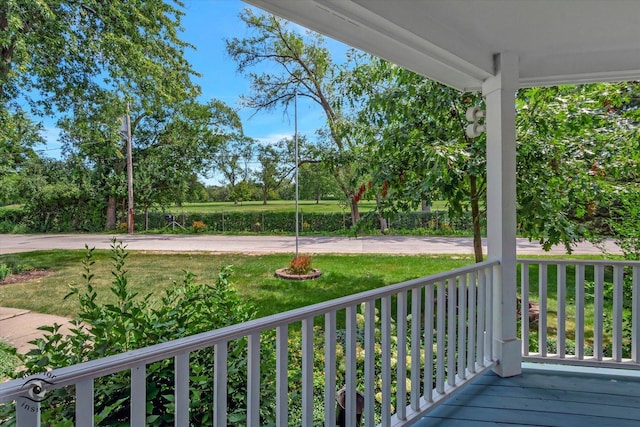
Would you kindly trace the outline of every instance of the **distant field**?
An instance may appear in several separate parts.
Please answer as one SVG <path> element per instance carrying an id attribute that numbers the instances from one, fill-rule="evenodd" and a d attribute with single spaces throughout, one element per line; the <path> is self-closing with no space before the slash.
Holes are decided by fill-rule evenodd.
<path id="1" fill-rule="evenodd" d="M 265 205 L 260 201 L 252 201 L 235 204 L 231 202 L 186 203 L 181 206 L 173 206 L 168 209 L 175 213 L 185 212 L 186 213 L 209 213 L 239 211 L 289 211 L 293 212 L 295 209 L 295 201 L 287 200 L 277 200 L 275 201 L 270 201 Z M 314 213 L 349 212 L 349 206 L 341 205 L 336 201 L 322 201 L 318 204 L 313 200 L 300 200 L 298 209 L 302 212 Z M 367 212 L 375 209 L 375 201 L 360 201 L 359 208 L 361 212 Z M 446 210 L 445 202 L 439 200 L 432 205 L 432 210 Z"/>
<path id="2" fill-rule="evenodd" d="M 249 201 L 236 204 L 229 202 L 184 203 L 181 207 L 174 205 L 169 207 L 167 211 L 174 213 L 209 213 L 239 211 L 288 211 L 293 212 L 295 209 L 295 202 L 291 200 L 277 200 L 269 201 L 266 206 L 260 201 Z M 319 213 L 344 212 L 349 214 L 349 206 L 341 205 L 338 201 L 332 200 L 321 201 L 318 205 L 315 200 L 301 200 L 299 203 L 300 212 Z M 360 212 L 367 212 L 375 209 L 376 205 L 375 200 L 368 201 L 364 200 L 359 203 Z M 432 206 L 432 210 L 442 211 L 447 210 L 445 201 L 435 201 Z M 12 205 L 2 206 L 2 209 L 13 210 L 21 209 L 22 205 Z"/>

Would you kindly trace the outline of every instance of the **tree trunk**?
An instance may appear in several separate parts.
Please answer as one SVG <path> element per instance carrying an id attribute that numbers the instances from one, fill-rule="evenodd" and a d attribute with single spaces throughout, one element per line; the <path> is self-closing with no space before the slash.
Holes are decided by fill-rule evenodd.
<path id="1" fill-rule="evenodd" d="M 351 217 L 352 225 L 356 225 L 359 221 L 360 220 L 360 216 L 358 207 L 358 203 L 352 199 L 350 199 L 350 205 Z"/>
<path id="2" fill-rule="evenodd" d="M 426 200 L 422 200 L 421 203 L 421 208 L 423 212 L 431 212 L 431 204 L 427 203 L 427 201 Z"/>
<path id="3" fill-rule="evenodd" d="M 378 194 L 376 194 L 376 204 L 378 208 L 378 212 L 380 227 L 381 232 L 385 232 L 386 229 L 387 231 L 388 225 L 387 221 L 383 216 L 380 208 L 381 202 L 381 196 Z"/>
<path id="4" fill-rule="evenodd" d="M 472 219 L 473 241 L 474 253 L 476 262 L 483 262 L 482 238 L 481 234 L 479 198 L 477 182 L 477 178 L 474 176 L 470 176 L 470 185 L 471 205 Z"/>
<path id="5" fill-rule="evenodd" d="M 108 230 L 112 230 L 116 228 L 117 206 L 117 201 L 115 195 L 109 195 L 106 213 L 106 224 L 105 228 Z"/>

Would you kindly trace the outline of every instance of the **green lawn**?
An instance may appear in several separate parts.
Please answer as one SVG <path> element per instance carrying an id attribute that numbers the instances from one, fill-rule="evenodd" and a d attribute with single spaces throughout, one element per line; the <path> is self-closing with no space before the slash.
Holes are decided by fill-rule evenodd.
<path id="1" fill-rule="evenodd" d="M 235 266 L 232 281 L 238 292 L 256 305 L 258 315 L 263 316 L 419 277 L 453 269 L 473 263 L 473 258 L 469 256 L 402 256 L 380 255 L 316 255 L 313 260 L 313 266 L 323 271 L 322 277 L 313 281 L 287 281 L 274 277 L 274 270 L 287 266 L 292 256 L 285 254 L 251 256 L 236 254 L 165 254 L 137 252 L 131 251 L 127 259 L 130 288 L 142 296 L 151 293 L 158 295 L 165 289 L 182 280 L 184 269 L 197 274 L 200 282 L 213 283 L 220 268 L 227 265 Z M 69 251 L 57 250 L 15 254 L 0 256 L 0 263 L 27 264 L 33 267 L 52 269 L 53 273 L 43 278 L 28 282 L 0 286 L 0 304 L 8 307 L 23 308 L 45 313 L 71 316 L 78 311 L 77 301 L 72 297 L 65 300 L 71 285 L 83 285 L 81 262 L 85 251 Z M 108 290 L 112 278 L 110 252 L 95 250 L 94 255 L 94 285 L 103 301 L 112 300 Z"/>
<path id="2" fill-rule="evenodd" d="M 257 316 L 264 316 L 419 277 L 449 270 L 474 263 L 471 256 L 326 255 L 315 255 L 313 265 L 323 271 L 322 277 L 313 281 L 288 281 L 276 278 L 273 271 L 287 265 L 291 258 L 289 254 L 258 255 L 224 254 L 167 254 L 130 251 L 127 260 L 130 289 L 140 295 L 154 294 L 153 299 L 161 296 L 164 290 L 182 281 L 184 270 L 197 274 L 199 282 L 214 283 L 218 272 L 223 266 L 234 265 L 234 272 L 231 279 L 239 294 L 255 304 Z M 70 286 L 83 286 L 82 267 L 83 251 L 54 250 L 0 256 L 0 263 L 23 265 L 51 270 L 51 275 L 28 282 L 0 285 L 0 305 L 72 317 L 79 310 L 76 297 L 64 298 L 69 292 Z M 98 291 L 100 302 L 114 302 L 109 290 L 112 266 L 109 251 L 94 251 L 93 284 Z M 549 332 L 555 334 L 556 320 L 556 269 L 551 266 L 548 270 Z M 586 310 L 586 335 L 588 340 L 592 339 L 593 318 L 592 301 L 588 299 Z M 533 300 L 537 299 L 537 267 L 530 270 L 530 287 Z M 571 302 L 574 294 L 573 269 L 569 268 L 567 274 L 568 298 Z M 569 330 L 573 329 L 574 310 L 570 303 L 567 312 L 567 325 Z M 571 258 L 597 258 L 586 256 L 577 256 Z M 593 276 L 588 269 L 587 281 Z M 608 270 L 605 279 L 611 279 Z M 573 338 L 571 331 L 567 337 Z"/>
<path id="3" fill-rule="evenodd" d="M 167 210 L 177 213 L 207 213 L 241 211 L 295 211 L 295 201 L 291 200 L 276 200 L 270 201 L 265 205 L 260 201 L 250 201 L 237 204 L 230 202 L 185 203 L 181 206 L 172 206 Z M 314 200 L 302 200 L 298 202 L 300 212 L 317 213 L 344 212 L 348 214 L 349 210 L 348 206 L 342 205 L 337 201 L 333 200 L 321 201 L 317 204 Z M 364 200 L 359 203 L 359 208 L 361 212 L 367 212 L 375 209 L 376 205 L 374 200 L 370 201 Z M 446 203 L 442 201 L 433 202 L 432 210 L 446 210 Z"/>

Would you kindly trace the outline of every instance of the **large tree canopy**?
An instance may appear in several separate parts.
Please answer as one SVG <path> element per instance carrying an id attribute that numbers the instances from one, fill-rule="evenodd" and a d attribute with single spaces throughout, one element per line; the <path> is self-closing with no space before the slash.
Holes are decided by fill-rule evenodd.
<path id="1" fill-rule="evenodd" d="M 37 158 L 37 154 L 34 150 L 35 145 L 43 142 L 41 134 L 41 126 L 31 120 L 23 110 L 19 109 L 9 110 L 0 105 L 0 186 L 2 190 L 0 196 L 0 203 L 8 203 L 17 201 L 21 198 L 18 184 L 20 173 L 32 159 Z"/>
<path id="2" fill-rule="evenodd" d="M 482 261 L 481 226 L 482 210 L 486 186 L 486 162 L 484 137 L 473 139 L 466 135 L 465 109 L 483 104 L 479 94 L 462 93 L 380 59 L 370 58 L 357 66 L 343 73 L 339 88 L 353 104 L 352 134 L 358 134 L 360 139 L 367 142 L 364 156 L 369 160 L 361 164 L 362 174 L 369 173 L 380 196 L 380 207 L 384 212 L 416 208 L 424 201 L 447 200 L 451 214 L 459 216 L 471 211 L 474 234 L 474 250 L 478 261 Z"/>
<path id="3" fill-rule="evenodd" d="M 288 108 L 297 96 L 311 100 L 320 106 L 326 118 L 327 132 L 325 150 L 322 151 L 323 159 L 330 169 L 344 196 L 350 203 L 352 220 L 355 224 L 359 220 L 358 201 L 354 196 L 359 192 L 354 175 L 354 159 L 351 155 L 356 141 L 351 139 L 340 110 L 341 101 L 334 99 L 335 95 L 333 88 L 339 69 L 333 61 L 320 35 L 310 32 L 303 35 L 291 29 L 287 22 L 272 15 L 256 14 L 247 9 L 239 16 L 251 32 L 250 36 L 242 39 L 236 38 L 227 41 L 227 51 L 237 63 L 239 72 L 246 75 L 251 80 L 251 94 L 244 98 L 245 105 L 256 110 L 272 110 L 278 107 Z M 256 72 L 254 66 L 264 65 L 267 71 Z"/>
<path id="4" fill-rule="evenodd" d="M 84 0 L 8 0 L 0 3 L 0 102 L 4 103 L 18 96 L 26 97 L 35 102 L 47 113 L 56 108 L 62 112 L 97 87 L 124 94 L 135 93 L 140 96 L 145 93 L 161 94 L 165 98 L 183 98 L 185 89 L 194 89 L 189 79 L 194 73 L 182 54 L 189 45 L 178 38 L 182 2 L 168 2 L 161 0 Z"/>
<path id="5" fill-rule="evenodd" d="M 120 124 L 123 116 L 130 111 L 135 155 L 141 170 L 136 173 L 143 184 L 140 195 L 143 207 L 165 202 L 169 196 L 178 202 L 196 177 L 210 172 L 217 149 L 232 132 L 241 133 L 240 122 L 235 112 L 219 101 L 201 104 L 194 100 L 201 90 L 190 80 L 195 73 L 185 58 L 185 50 L 193 47 L 180 39 L 183 3 L 178 0 L 85 0 L 9 0 L 0 3 L 0 108 L 7 111 L 17 102 L 29 101 L 33 115 L 56 115 L 65 149 L 64 154 L 82 162 L 82 171 L 95 190 L 95 209 L 106 213 L 106 228 L 114 228 L 116 221 L 116 202 L 126 194 L 125 147 Z M 11 149 L 14 154 L 24 156 L 33 143 L 32 138 L 15 139 L 10 128 L 3 126 L 0 135 L 4 139 L 12 138 L 21 150 Z"/>
<path id="6" fill-rule="evenodd" d="M 517 96 L 517 209 L 519 233 L 540 242 L 545 249 L 560 243 L 570 250 L 573 243 L 604 231 L 594 220 L 600 215 L 609 217 L 607 210 L 627 206 L 621 199 L 638 185 L 638 116 L 636 83 L 623 83 L 522 89 Z M 474 247 L 477 261 L 482 259 L 480 227 L 486 192 L 486 157 L 484 136 L 472 139 L 466 135 L 464 112 L 469 107 L 483 107 L 480 94 L 460 93 L 382 60 L 372 59 L 348 71 L 340 81 L 339 89 L 348 92 L 346 98 L 361 105 L 351 122 L 366 142 L 370 160 L 362 168 L 373 176 L 374 183 L 384 195 L 382 208 L 391 210 L 415 208 L 421 200 L 446 199 L 453 215 L 471 210 L 474 228 Z"/>
<path id="7" fill-rule="evenodd" d="M 636 96 L 639 85 L 632 83 L 605 84 L 523 89 L 519 92 L 517 100 L 518 158 L 518 222 L 521 232 L 527 237 L 538 240 L 547 248 L 556 243 L 564 243 L 568 250 L 574 241 L 610 232 L 603 226 L 620 205 L 626 193 L 637 189 L 639 172 L 638 130 Z"/>

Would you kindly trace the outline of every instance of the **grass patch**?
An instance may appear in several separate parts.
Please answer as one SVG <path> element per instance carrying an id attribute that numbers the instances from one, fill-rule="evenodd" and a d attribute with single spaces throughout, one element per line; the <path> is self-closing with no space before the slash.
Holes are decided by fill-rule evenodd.
<path id="1" fill-rule="evenodd" d="M 321 269 L 323 274 L 319 279 L 311 281 L 287 281 L 274 276 L 274 270 L 288 266 L 293 254 L 248 255 L 234 254 L 175 253 L 170 254 L 130 251 L 127 262 L 130 289 L 141 297 L 151 293 L 159 298 L 175 281 L 180 283 L 186 270 L 198 275 L 198 283 L 213 283 L 222 266 L 232 265 L 234 272 L 230 279 L 241 296 L 254 304 L 257 317 L 269 315 L 400 282 L 418 277 L 455 269 L 473 263 L 472 256 L 428 256 L 410 256 L 358 254 L 350 255 L 322 254 L 313 257 L 313 267 Z M 7 262 L 52 270 L 50 275 L 42 278 L 0 286 L 0 305 L 65 316 L 74 316 L 79 309 L 75 298 L 63 299 L 70 291 L 69 285 L 83 285 L 81 261 L 85 251 L 51 250 L 0 256 L 0 263 Z M 93 282 L 103 303 L 114 302 L 113 296 L 108 290 L 111 285 L 112 272 L 111 253 L 107 250 L 94 250 Z M 557 331 L 557 273 L 555 265 L 547 269 L 548 321 L 548 332 L 554 336 Z M 567 270 L 567 320 L 568 338 L 573 339 L 574 318 L 575 270 L 571 265 Z M 593 336 L 593 301 L 587 296 L 585 315 L 586 340 L 590 342 Z M 532 265 L 529 271 L 531 299 L 538 300 L 538 267 Z M 555 258 L 598 259 L 598 256 L 586 256 L 536 257 L 530 256 L 526 258 Z M 593 268 L 586 268 L 586 282 L 593 281 Z M 611 269 L 605 269 L 605 282 L 611 282 Z M 612 301 L 606 300 L 604 309 L 609 309 Z M 518 281 L 521 275 L 518 266 Z"/>
<path id="2" fill-rule="evenodd" d="M 449 256 L 343 255 L 316 255 L 313 259 L 313 267 L 321 269 L 324 273 L 319 279 L 311 281 L 287 281 L 274 277 L 275 269 L 287 267 L 293 254 L 278 254 L 254 256 L 237 254 L 174 254 L 139 252 L 131 251 L 127 259 L 130 289 L 142 296 L 152 293 L 158 296 L 175 281 L 180 282 L 186 269 L 198 276 L 198 282 L 213 283 L 219 270 L 226 265 L 234 265 L 234 273 L 230 279 L 241 295 L 256 305 L 258 316 L 264 316 L 419 277 L 449 270 L 473 263 L 472 256 Z M 47 268 L 53 271 L 49 276 L 31 281 L 0 286 L 0 300 L 4 306 L 27 309 L 43 313 L 72 316 L 77 313 L 78 307 L 75 298 L 63 299 L 69 292 L 69 285 L 83 285 L 81 261 L 85 251 L 51 250 L 10 255 L 19 262 L 27 263 L 35 268 Z M 112 302 L 108 289 L 111 283 L 111 255 L 109 250 L 94 250 L 93 283 L 104 302 Z M 5 256 L 0 256 L 1 264 Z"/>
<path id="3" fill-rule="evenodd" d="M 548 265 L 545 279 L 547 296 L 547 331 L 550 337 L 556 338 L 558 322 L 557 316 L 558 310 L 558 287 L 557 283 L 558 269 L 557 265 Z M 565 327 L 567 339 L 575 340 L 575 324 L 576 315 L 575 306 L 576 286 L 575 273 L 576 267 L 569 264 L 566 268 L 566 309 Z M 593 266 L 585 266 L 584 274 L 585 278 L 585 310 L 584 315 L 585 341 L 589 346 L 593 345 L 594 317 L 593 285 L 595 270 Z M 613 281 L 613 269 L 610 265 L 604 268 L 604 293 L 603 308 L 606 316 L 613 311 L 613 300 L 608 292 Z M 529 280 L 530 300 L 539 301 L 540 270 L 538 265 L 529 265 Z M 605 330 L 603 338 L 606 355 L 610 356 L 611 335 L 606 332 L 607 322 L 605 318 Z M 563 255 L 561 259 L 580 259 L 584 260 L 595 259 L 602 259 L 602 256 L 592 255 L 573 256 Z M 537 323 L 532 326 L 531 333 L 537 335 L 538 325 Z M 556 258 L 543 256 L 526 256 L 530 259 L 543 258 Z M 623 260 L 623 256 L 609 256 L 608 259 Z M 521 279 L 521 265 L 518 265 L 518 283 Z"/>

